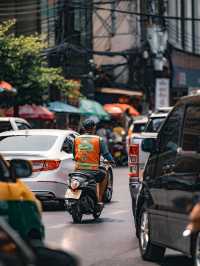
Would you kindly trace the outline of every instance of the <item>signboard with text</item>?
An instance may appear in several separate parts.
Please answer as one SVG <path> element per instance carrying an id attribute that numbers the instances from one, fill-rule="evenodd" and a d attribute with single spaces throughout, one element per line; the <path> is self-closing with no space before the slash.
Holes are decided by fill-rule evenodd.
<path id="1" fill-rule="evenodd" d="M 169 79 L 163 78 L 160 78 L 156 79 L 156 84 L 155 101 L 155 109 L 158 110 L 160 108 L 164 107 L 168 107 L 169 105 L 169 86 L 170 84 Z"/>

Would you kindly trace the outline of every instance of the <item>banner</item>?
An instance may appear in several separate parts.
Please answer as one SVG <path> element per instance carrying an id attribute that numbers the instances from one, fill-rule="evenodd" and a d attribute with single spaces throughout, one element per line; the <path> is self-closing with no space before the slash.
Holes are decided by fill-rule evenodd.
<path id="1" fill-rule="evenodd" d="M 155 109 L 158 110 L 160 108 L 164 107 L 168 107 L 169 105 L 169 86 L 170 84 L 169 79 L 162 78 L 158 78 L 157 80 L 156 78 L 156 85 L 155 102 Z"/>

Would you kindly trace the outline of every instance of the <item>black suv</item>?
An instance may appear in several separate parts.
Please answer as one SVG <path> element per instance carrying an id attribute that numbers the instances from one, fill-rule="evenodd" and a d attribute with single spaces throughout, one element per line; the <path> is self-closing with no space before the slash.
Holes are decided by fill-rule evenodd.
<path id="1" fill-rule="evenodd" d="M 158 135 L 158 139 L 145 139 L 142 144 L 142 149 L 147 152 L 151 153 L 144 172 L 144 176 L 140 191 L 137 198 L 135 214 L 136 233 L 139 239 L 139 244 L 142 257 L 146 260 L 156 261 L 161 259 L 164 255 L 166 247 L 180 251 L 189 256 L 193 256 L 195 265 L 200 265 L 200 233 L 187 237 L 183 237 L 183 232 L 188 222 L 188 215 L 195 203 L 200 200 L 200 96 L 183 97 L 169 114 Z"/>

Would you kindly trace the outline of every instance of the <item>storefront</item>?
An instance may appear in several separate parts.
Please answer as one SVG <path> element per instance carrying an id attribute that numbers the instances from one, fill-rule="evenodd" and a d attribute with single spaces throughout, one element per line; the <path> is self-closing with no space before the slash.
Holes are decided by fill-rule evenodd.
<path id="1" fill-rule="evenodd" d="M 176 99 L 182 96 L 190 94 L 196 90 L 200 90 L 200 56 L 195 55 L 187 53 L 185 53 L 181 51 L 173 49 L 171 56 L 172 66 L 172 97 Z"/>

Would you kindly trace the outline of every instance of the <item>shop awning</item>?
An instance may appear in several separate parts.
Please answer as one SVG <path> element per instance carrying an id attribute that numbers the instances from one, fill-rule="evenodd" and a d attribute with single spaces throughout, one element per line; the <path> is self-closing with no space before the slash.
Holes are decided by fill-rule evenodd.
<path id="1" fill-rule="evenodd" d="M 55 102 L 50 102 L 48 105 L 48 109 L 51 111 L 61 113 L 70 113 L 79 114 L 81 113 L 79 109 L 75 107 L 65 103 L 58 101 L 53 101 Z"/>
<path id="2" fill-rule="evenodd" d="M 123 114 L 123 110 L 119 107 L 115 106 L 112 104 L 108 104 L 104 105 L 104 107 L 105 111 L 109 113 L 110 115 L 115 116 L 121 116 Z"/>
<path id="3" fill-rule="evenodd" d="M 109 119 L 109 116 L 107 112 L 106 112 L 101 104 L 95 101 L 90 100 L 86 99 L 81 99 L 80 102 L 80 110 L 83 115 L 90 116 L 96 116 L 101 119 Z"/>
<path id="4" fill-rule="evenodd" d="M 0 93 L 4 92 L 8 92 L 15 93 L 17 92 L 15 88 L 9 83 L 5 81 L 0 81 Z"/>
<path id="5" fill-rule="evenodd" d="M 116 88 L 97 88 L 97 91 L 103 93 L 112 94 L 116 94 L 128 96 L 133 96 L 142 97 L 143 95 L 143 93 L 138 91 L 128 90 Z"/>
<path id="6" fill-rule="evenodd" d="M 114 116 L 118 114 L 119 115 L 123 114 L 127 109 L 132 116 L 136 116 L 140 115 L 138 111 L 132 106 L 127 104 L 114 103 L 112 104 L 108 104 L 104 105 L 104 109 L 109 113 Z M 121 114 L 119 110 L 119 108 L 121 110 Z"/>
<path id="7" fill-rule="evenodd" d="M 19 116 L 23 118 L 28 119 L 52 120 L 55 118 L 54 113 L 50 112 L 47 108 L 42 106 L 38 106 L 33 104 L 34 105 L 28 105 L 20 106 L 19 109 Z M 6 116 L 12 116 L 14 115 L 13 108 L 9 108 L 5 113 Z"/>

